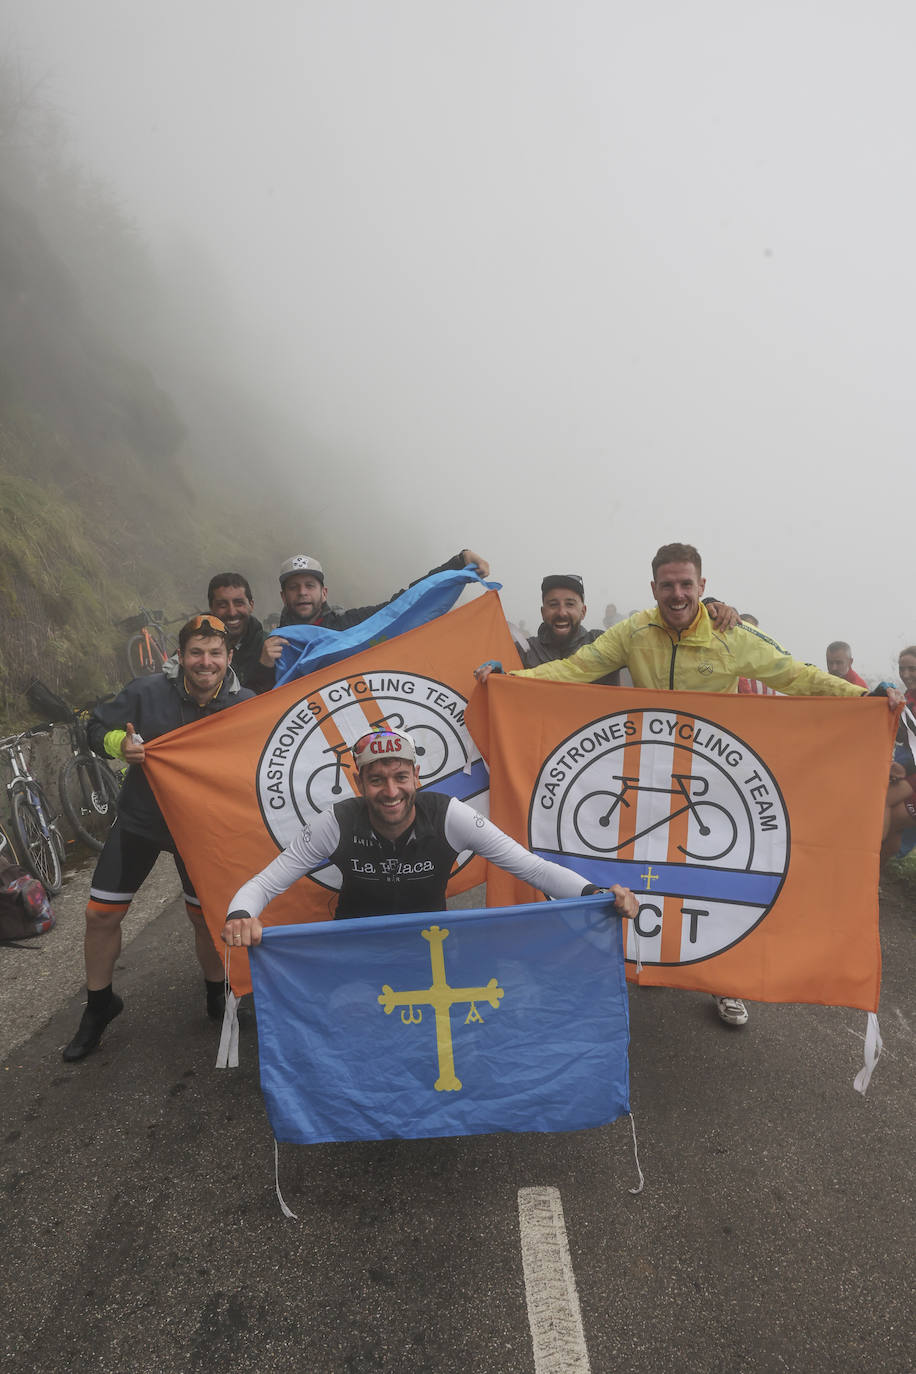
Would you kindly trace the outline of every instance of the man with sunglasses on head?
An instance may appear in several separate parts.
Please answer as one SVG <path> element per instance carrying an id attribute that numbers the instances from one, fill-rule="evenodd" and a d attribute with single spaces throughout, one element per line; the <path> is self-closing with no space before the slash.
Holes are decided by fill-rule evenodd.
<path id="1" fill-rule="evenodd" d="M 223 1019 L 223 964 L 210 938 L 196 894 L 142 768 L 147 741 L 231 707 L 255 693 L 241 686 L 230 665 L 229 637 L 225 624 L 212 613 L 195 616 L 180 629 L 178 657 L 167 662 L 162 673 L 133 680 L 114 699 L 98 704 L 87 727 L 90 744 L 97 754 L 122 760 L 130 765 L 119 799 L 117 817 L 95 866 L 86 913 L 85 954 L 88 1002 L 76 1033 L 63 1052 L 65 1062 L 79 1061 L 96 1048 L 108 1023 L 121 1013 L 123 1001 L 112 989 L 113 970 L 121 949 L 121 924 L 132 900 L 163 851 L 173 854 L 183 890 L 187 914 L 194 928 L 196 953 L 206 981 L 206 1011 L 213 1020 Z"/>
<path id="2" fill-rule="evenodd" d="M 335 919 L 446 910 L 446 887 L 457 855 L 471 850 L 550 896 L 563 899 L 601 891 L 574 872 L 530 853 L 463 801 L 432 791 L 421 791 L 415 744 L 407 734 L 380 726 L 351 745 L 359 793 L 312 818 L 283 852 L 239 890 L 231 902 L 222 937 L 226 944 L 249 946 L 261 941 L 260 915 L 269 902 L 305 874 L 328 863 L 340 870 L 342 881 Z M 619 913 L 632 919 L 637 913 L 637 902 L 629 890 L 616 885 L 612 890 Z"/>

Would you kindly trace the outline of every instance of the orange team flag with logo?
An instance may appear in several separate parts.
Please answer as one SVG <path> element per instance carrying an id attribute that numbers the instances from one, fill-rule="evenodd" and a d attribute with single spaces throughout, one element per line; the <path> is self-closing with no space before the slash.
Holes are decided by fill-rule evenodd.
<path id="1" fill-rule="evenodd" d="M 496 592 L 492 591 L 417 628 L 146 744 L 146 773 L 191 877 L 218 950 L 226 949 L 219 937 L 232 898 L 242 884 L 277 856 L 314 814 L 356 793 L 352 758 L 347 747 L 382 720 L 412 736 L 417 747 L 421 781 L 425 787 L 459 797 L 485 813 L 488 808 L 488 772 L 464 723 L 466 700 L 474 684 L 473 666 L 490 657 L 514 661 L 515 652 Z M 271 903 L 263 917 L 267 925 L 332 919 L 342 875 L 336 868 L 326 867 L 304 877 Z M 484 861 L 468 854 L 458 856 L 448 892 L 463 892 L 484 880 Z M 232 949 L 230 975 L 233 988 L 239 995 L 251 989 L 247 954 Z"/>
<path id="2" fill-rule="evenodd" d="M 876 1010 L 879 996 L 878 877 L 883 810 L 896 720 L 883 699 L 756 697 L 565 684 L 492 676 L 470 701 L 467 722 L 491 769 L 491 819 L 520 842 L 601 886 L 628 885 L 640 901 L 638 920 L 625 922 L 625 945 L 630 981 L 773 1002 L 810 1002 Z M 488 874 L 488 902 L 498 906 L 533 900 L 531 889 L 493 867 Z"/>

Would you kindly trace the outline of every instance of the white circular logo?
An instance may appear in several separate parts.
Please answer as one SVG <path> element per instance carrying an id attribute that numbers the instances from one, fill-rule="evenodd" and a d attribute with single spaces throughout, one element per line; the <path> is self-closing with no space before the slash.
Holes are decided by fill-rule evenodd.
<path id="1" fill-rule="evenodd" d="M 420 779 L 424 788 L 473 802 L 475 809 L 489 813 L 489 782 L 486 767 L 463 722 L 466 699 L 444 683 L 425 677 L 400 671 L 350 675 L 322 686 L 288 707 L 273 729 L 257 765 L 256 784 L 260 808 L 267 829 L 280 849 L 285 848 L 313 815 L 357 793 L 354 764 L 348 747 L 374 726 L 384 723 L 411 736 L 416 746 Z M 329 866 L 309 876 L 326 887 L 340 889 L 340 870 Z M 459 868 L 471 857 L 468 852 L 459 856 Z"/>
<path id="2" fill-rule="evenodd" d="M 779 787 L 763 761 L 747 744 L 715 723 L 676 711 L 639 709 L 605 716 L 575 731 L 543 762 L 534 790 L 529 815 L 529 845 L 546 858 L 568 857 L 576 871 L 601 887 L 618 883 L 631 888 L 641 904 L 637 921 L 627 922 L 627 958 L 647 964 L 685 964 L 711 958 L 740 941 L 764 918 L 780 890 L 788 867 L 790 840 L 788 816 Z"/>

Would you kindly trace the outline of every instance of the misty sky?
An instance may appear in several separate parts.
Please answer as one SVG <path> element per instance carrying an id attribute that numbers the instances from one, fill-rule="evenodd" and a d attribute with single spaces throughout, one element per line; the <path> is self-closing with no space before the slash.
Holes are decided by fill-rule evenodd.
<path id="1" fill-rule="evenodd" d="M 335 530 L 357 528 L 369 546 L 354 597 L 374 600 L 467 544 L 489 557 L 508 612 L 536 627 L 542 572 L 582 572 L 593 625 L 612 599 L 623 612 L 648 604 L 649 559 L 659 543 L 682 538 L 701 547 L 711 590 L 750 612 L 799 656 L 821 662 L 828 639 L 851 639 L 860 671 L 887 676 L 899 647 L 916 641 L 916 614 L 905 591 L 911 542 L 916 213 L 912 161 L 916 11 L 910 2 L 650 0 L 553 0 L 0 0 L 5 45 L 38 73 L 72 128 L 75 151 L 112 183 L 157 253 L 188 234 L 202 246 L 232 296 L 235 337 L 218 341 L 278 410 L 296 418 L 333 462 L 299 472 L 279 499 L 323 511 L 322 557 L 334 595 Z"/>

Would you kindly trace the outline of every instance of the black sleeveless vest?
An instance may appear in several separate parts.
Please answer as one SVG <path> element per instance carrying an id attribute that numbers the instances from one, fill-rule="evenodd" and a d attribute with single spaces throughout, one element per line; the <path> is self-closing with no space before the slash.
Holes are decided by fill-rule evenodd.
<path id="1" fill-rule="evenodd" d="M 384 840 L 371 827 L 366 806 L 361 798 L 351 798 L 335 804 L 333 810 L 340 829 L 340 842 L 328 861 L 339 868 L 342 875 L 342 887 L 334 919 L 391 914 L 446 910 L 445 889 L 457 852 L 445 841 L 445 814 L 451 798 L 435 792 L 417 792 L 415 824 L 395 841 Z"/>

